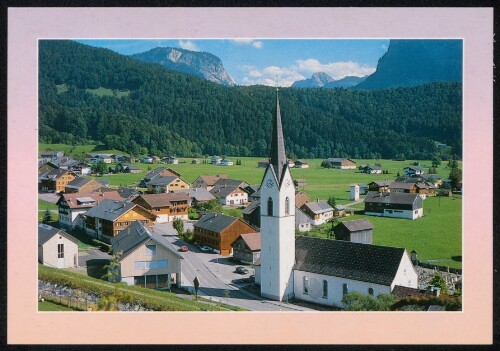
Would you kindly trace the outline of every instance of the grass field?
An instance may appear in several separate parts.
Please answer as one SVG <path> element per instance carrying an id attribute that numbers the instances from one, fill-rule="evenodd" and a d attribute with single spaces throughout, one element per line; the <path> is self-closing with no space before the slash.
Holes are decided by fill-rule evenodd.
<path id="1" fill-rule="evenodd" d="M 39 152 L 44 151 L 64 151 L 65 156 L 69 156 L 77 158 L 84 156 L 87 153 L 106 153 L 115 154 L 115 153 L 122 154 L 127 154 L 123 152 L 115 149 L 107 149 L 102 145 L 79 145 L 57 144 L 49 144 L 39 143 Z"/>
<path id="2" fill-rule="evenodd" d="M 57 304 L 53 303 L 49 301 L 44 301 L 42 302 L 38 302 L 38 311 L 72 311 L 74 312 L 76 310 Z"/>
<path id="3" fill-rule="evenodd" d="M 42 222 L 45 212 L 47 209 L 51 211 L 53 221 L 57 221 L 59 217 L 58 213 L 53 212 L 58 210 L 58 207 L 53 203 L 39 199 L 38 200 L 38 220 Z"/>
<path id="4" fill-rule="evenodd" d="M 414 220 L 399 219 L 370 216 L 358 214 L 340 219 L 346 221 L 358 219 L 366 219 L 373 224 L 373 244 L 406 248 L 409 254 L 413 249 L 417 252 L 419 260 L 428 263 L 456 268 L 462 268 L 462 214 L 462 200 L 460 196 L 438 197 L 427 198 L 424 202 L 424 217 Z M 324 224 L 319 230 L 315 230 L 308 235 L 326 236 L 326 230 L 329 224 Z"/>
<path id="5" fill-rule="evenodd" d="M 100 97 L 104 96 L 108 96 L 120 98 L 120 97 L 127 96 L 130 94 L 130 90 L 122 91 L 115 91 L 111 89 L 100 87 L 96 89 L 86 89 L 86 91 L 92 94 Z"/>

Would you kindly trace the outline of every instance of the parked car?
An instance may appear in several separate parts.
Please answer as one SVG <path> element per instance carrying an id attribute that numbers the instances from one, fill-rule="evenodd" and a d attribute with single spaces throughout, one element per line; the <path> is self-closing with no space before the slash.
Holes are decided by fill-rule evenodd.
<path id="1" fill-rule="evenodd" d="M 212 250 L 213 249 L 207 246 L 200 246 L 200 250 L 204 252 L 211 252 Z"/>
<path id="2" fill-rule="evenodd" d="M 246 268 L 241 266 L 237 266 L 239 267 L 236 267 L 235 272 L 241 274 L 245 274 L 249 273 L 249 270 Z"/>
<path id="3" fill-rule="evenodd" d="M 189 247 L 184 245 L 180 247 L 180 251 L 185 252 L 189 251 Z"/>

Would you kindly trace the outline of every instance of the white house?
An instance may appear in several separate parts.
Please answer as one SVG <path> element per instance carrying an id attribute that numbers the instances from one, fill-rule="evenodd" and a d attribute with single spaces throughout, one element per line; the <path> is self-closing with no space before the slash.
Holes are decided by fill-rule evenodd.
<path id="1" fill-rule="evenodd" d="M 404 170 L 404 174 L 408 176 L 418 175 L 422 175 L 425 174 L 425 170 L 421 167 L 413 166 L 409 166 L 411 167 L 405 167 Z"/>
<path id="2" fill-rule="evenodd" d="M 227 159 L 225 159 L 221 161 L 219 165 L 222 166 L 232 166 L 234 163 L 231 161 Z"/>
<path id="3" fill-rule="evenodd" d="M 364 199 L 365 207 L 365 214 L 367 215 L 410 219 L 414 220 L 423 216 L 423 201 L 422 197 L 415 193 L 392 192 L 380 192 L 370 191 Z"/>
<path id="4" fill-rule="evenodd" d="M 61 268 L 78 267 L 78 240 L 64 231 L 45 224 L 38 224 L 38 261 L 44 265 L 56 268 Z"/>
<path id="5" fill-rule="evenodd" d="M 248 203 L 248 193 L 242 188 L 237 186 L 225 185 L 217 185 L 209 192 L 214 196 L 220 199 L 220 203 L 223 205 L 242 205 Z"/>

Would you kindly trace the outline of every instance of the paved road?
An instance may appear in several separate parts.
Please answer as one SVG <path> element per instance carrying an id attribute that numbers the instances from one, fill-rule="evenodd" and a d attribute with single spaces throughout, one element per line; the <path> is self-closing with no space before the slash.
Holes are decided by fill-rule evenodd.
<path id="1" fill-rule="evenodd" d="M 240 275 L 234 272 L 235 267 L 238 265 L 227 258 L 211 253 L 202 252 L 196 245 L 187 243 L 181 240 L 177 237 L 176 232 L 171 223 L 155 224 L 153 230 L 159 233 L 169 240 L 175 248 L 186 245 L 191 249 L 187 252 L 181 252 L 185 259 L 182 264 L 182 286 L 186 288 L 194 291 L 193 281 L 196 275 L 200 282 L 199 295 L 214 301 L 218 301 L 250 310 L 259 311 L 298 311 L 307 310 L 312 311 L 312 309 L 300 306 L 264 299 L 256 295 L 242 289 L 237 285 L 231 282 L 235 279 L 239 279 L 247 277 L 254 272 L 251 268 L 247 275 Z M 185 228 L 188 228 L 191 224 L 185 222 Z"/>

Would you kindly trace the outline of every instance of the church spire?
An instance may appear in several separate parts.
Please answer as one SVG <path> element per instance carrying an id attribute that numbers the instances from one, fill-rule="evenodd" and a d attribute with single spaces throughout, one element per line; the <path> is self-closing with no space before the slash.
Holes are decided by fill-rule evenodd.
<path id="1" fill-rule="evenodd" d="M 274 169 L 278 182 L 280 181 L 283 172 L 284 166 L 287 162 L 285 151 L 284 139 L 282 127 L 278 93 L 278 87 L 276 87 L 276 109 L 275 114 L 273 120 L 273 128 L 271 145 L 270 162 Z"/>

